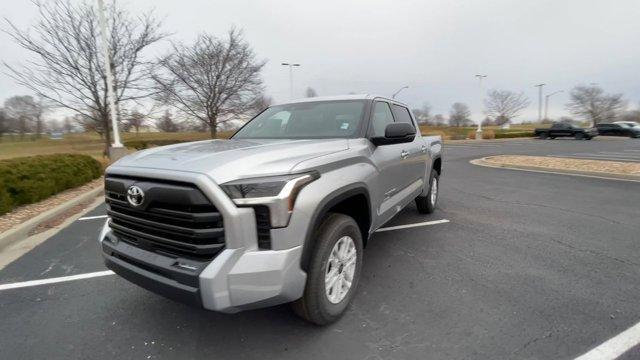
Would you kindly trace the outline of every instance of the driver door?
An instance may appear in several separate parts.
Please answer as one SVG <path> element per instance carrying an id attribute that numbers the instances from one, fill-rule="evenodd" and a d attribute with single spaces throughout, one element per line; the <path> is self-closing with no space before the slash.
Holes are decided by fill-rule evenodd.
<path id="1" fill-rule="evenodd" d="M 371 160 L 377 168 L 379 173 L 372 191 L 373 203 L 378 216 L 376 223 L 371 225 L 375 228 L 381 226 L 399 211 L 401 203 L 405 198 L 400 192 L 410 186 L 416 179 L 417 170 L 415 166 L 415 160 L 410 156 L 415 143 L 402 143 L 376 146 L 372 144 Z M 373 102 L 369 131 L 369 137 L 384 136 L 386 126 L 396 121 L 389 103 L 381 100 Z"/>

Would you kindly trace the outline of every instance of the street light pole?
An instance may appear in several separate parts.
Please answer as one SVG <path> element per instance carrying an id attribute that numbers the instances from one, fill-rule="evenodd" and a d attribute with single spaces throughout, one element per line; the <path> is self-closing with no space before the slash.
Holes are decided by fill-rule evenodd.
<path id="1" fill-rule="evenodd" d="M 548 119 L 548 106 L 549 98 L 554 95 L 563 92 L 563 90 L 559 90 L 559 91 L 554 92 L 545 96 L 545 105 L 544 118 L 545 120 Z"/>
<path id="2" fill-rule="evenodd" d="M 482 121 L 483 121 L 482 117 L 482 113 L 484 109 L 483 101 L 484 97 L 483 89 L 482 84 L 483 79 L 487 77 L 487 75 L 476 74 L 475 76 L 479 81 L 480 104 L 481 111 L 480 112 L 480 118 L 478 122 L 478 125 L 476 133 L 476 140 L 482 140 Z"/>
<path id="3" fill-rule="evenodd" d="M 535 87 L 539 87 L 539 111 L 538 122 L 541 122 L 542 120 L 542 92 L 543 86 L 547 85 L 543 83 L 535 85 Z"/>
<path id="4" fill-rule="evenodd" d="M 107 93 L 109 101 L 110 114 L 113 131 L 113 143 L 109 150 L 109 155 L 112 160 L 114 160 L 127 154 L 126 153 L 120 140 L 118 125 L 118 116 L 116 102 L 116 98 L 114 90 L 114 82 L 112 70 L 111 58 L 108 44 L 106 20 L 104 4 L 104 0 L 98 0 L 98 6 L 99 20 L 101 31 L 101 39 L 107 86 Z"/>
<path id="5" fill-rule="evenodd" d="M 293 67 L 298 67 L 301 65 L 298 63 L 285 63 L 284 61 L 281 65 L 290 67 L 289 68 L 289 72 L 290 88 L 290 96 L 292 100 L 294 96 L 293 83 Z"/>
<path id="6" fill-rule="evenodd" d="M 409 88 L 409 86 L 407 85 L 405 86 L 404 86 L 399 89 L 394 93 L 393 92 L 392 99 L 395 99 L 396 95 L 402 91 L 404 89 Z"/>

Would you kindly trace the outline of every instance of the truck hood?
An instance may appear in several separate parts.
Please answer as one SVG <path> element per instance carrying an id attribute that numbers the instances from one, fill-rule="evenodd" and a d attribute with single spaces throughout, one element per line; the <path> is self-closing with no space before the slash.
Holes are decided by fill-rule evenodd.
<path id="1" fill-rule="evenodd" d="M 209 176 L 218 184 L 243 178 L 283 174 L 289 173 L 291 169 L 302 161 L 348 149 L 348 139 L 283 140 L 274 140 L 254 139 L 240 140 L 230 139 L 228 140 L 211 140 L 173 145 L 144 150 L 125 157 L 113 164 L 113 168 L 123 168 L 130 167 L 203 173 Z"/>

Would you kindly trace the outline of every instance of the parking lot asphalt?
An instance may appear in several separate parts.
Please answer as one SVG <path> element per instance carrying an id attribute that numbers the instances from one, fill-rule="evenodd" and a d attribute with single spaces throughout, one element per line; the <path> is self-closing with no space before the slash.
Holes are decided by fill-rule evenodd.
<path id="1" fill-rule="evenodd" d="M 363 273 L 355 301 L 341 321 L 326 327 L 316 327 L 297 319 L 286 305 L 230 315 L 198 310 L 150 293 L 114 275 L 0 291 L 0 357 L 10 359 L 61 358 L 246 359 L 569 359 L 582 354 L 640 321 L 640 183 L 482 167 L 469 164 L 470 159 L 499 154 L 549 155 L 570 153 L 621 152 L 640 149 L 640 139 L 607 140 L 586 141 L 560 140 L 520 140 L 511 142 L 446 145 L 438 211 L 428 216 L 418 214 L 414 206 L 409 206 L 386 226 L 392 226 L 444 219 L 451 222 L 375 233 L 365 251 Z M 0 271 L 0 284 L 104 271 L 96 237 L 104 219 L 77 221 Z M 105 208 L 101 205 L 86 216 L 103 215 Z M 638 347 L 625 354 L 626 359 L 640 355 Z"/>

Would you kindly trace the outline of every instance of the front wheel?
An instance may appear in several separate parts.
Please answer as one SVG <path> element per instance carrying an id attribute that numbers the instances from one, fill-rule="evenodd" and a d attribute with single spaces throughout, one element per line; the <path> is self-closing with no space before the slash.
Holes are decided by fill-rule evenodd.
<path id="1" fill-rule="evenodd" d="M 549 137 L 548 133 L 544 132 L 542 132 L 541 134 L 540 132 L 539 138 L 545 140 L 543 139 L 547 139 Z"/>
<path id="2" fill-rule="evenodd" d="M 585 139 L 585 135 L 582 133 L 576 133 L 574 136 L 576 140 L 581 140 Z"/>
<path id="3" fill-rule="evenodd" d="M 326 325 L 339 319 L 345 312 L 355 293 L 361 272 L 363 244 L 361 232 L 355 220 L 349 216 L 337 213 L 329 213 L 323 220 L 321 224 L 314 234 L 315 244 L 307 273 L 307 280 L 303 297 L 292 304 L 295 312 L 304 319 L 318 325 Z"/>
<path id="4" fill-rule="evenodd" d="M 434 212 L 436 207 L 439 193 L 439 175 L 437 171 L 433 170 L 431 172 L 429 184 L 429 191 L 426 196 L 418 196 L 415 200 L 417 208 L 420 213 L 426 214 L 430 214 Z"/>

